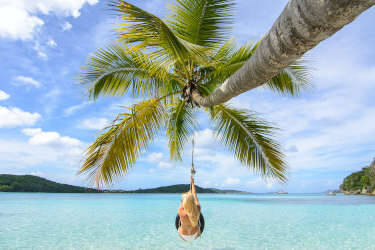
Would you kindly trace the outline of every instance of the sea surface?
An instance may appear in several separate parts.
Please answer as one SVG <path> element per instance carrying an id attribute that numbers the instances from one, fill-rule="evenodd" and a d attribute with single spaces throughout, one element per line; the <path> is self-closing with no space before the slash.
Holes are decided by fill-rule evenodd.
<path id="1" fill-rule="evenodd" d="M 177 194 L 57 194 L 35 193 L 0 193 L 0 249 L 174 249 L 310 249 L 375 249 L 375 197 L 365 196 L 328 196 L 323 194 L 271 195 L 236 194 L 216 195 L 201 194 L 199 197 L 206 223 L 205 229 L 201 237 L 193 242 L 185 242 L 180 239 L 174 226 L 174 222 L 181 196 Z"/>

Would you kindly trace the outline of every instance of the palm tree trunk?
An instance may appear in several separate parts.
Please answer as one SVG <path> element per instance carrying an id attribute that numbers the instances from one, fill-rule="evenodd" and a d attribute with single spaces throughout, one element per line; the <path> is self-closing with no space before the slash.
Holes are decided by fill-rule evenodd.
<path id="1" fill-rule="evenodd" d="M 290 0 L 287 5 L 270 30 L 263 38 L 260 44 L 251 58 L 235 74 L 230 77 L 218 88 L 211 94 L 205 97 L 201 96 L 198 91 L 194 91 L 192 96 L 195 102 L 202 106 L 207 107 L 223 103 L 240 94 L 260 86 L 266 82 L 309 50 L 341 29 L 342 27 L 351 22 L 364 11 L 375 5 L 375 0 Z"/>

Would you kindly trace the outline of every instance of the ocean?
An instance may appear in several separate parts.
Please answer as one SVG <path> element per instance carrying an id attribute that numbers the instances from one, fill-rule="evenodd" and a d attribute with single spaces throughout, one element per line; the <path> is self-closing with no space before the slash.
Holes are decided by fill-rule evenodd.
<path id="1" fill-rule="evenodd" d="M 205 229 L 201 237 L 193 242 L 185 242 L 180 239 L 174 226 L 174 222 L 180 199 L 179 194 L 58 194 L 36 193 L 0 193 L 0 249 L 174 249 L 215 249 L 219 250 L 250 249 L 375 249 L 375 197 L 365 196 L 347 196 L 343 195 L 329 196 L 322 194 L 290 194 L 286 195 L 264 194 L 227 194 L 223 195 L 201 194 L 199 197 L 206 223 Z"/>

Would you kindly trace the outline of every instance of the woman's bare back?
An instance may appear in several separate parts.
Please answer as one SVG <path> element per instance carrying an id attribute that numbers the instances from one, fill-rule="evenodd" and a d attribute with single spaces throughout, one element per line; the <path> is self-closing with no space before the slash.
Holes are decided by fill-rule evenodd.
<path id="1" fill-rule="evenodd" d="M 181 204 L 180 207 L 178 211 L 178 214 L 180 218 L 180 221 L 181 225 L 179 229 L 179 232 L 185 235 L 192 235 L 199 231 L 199 225 L 192 227 L 188 214 L 185 212 L 181 202 Z M 201 208 L 199 202 L 196 204 L 200 213 Z"/>

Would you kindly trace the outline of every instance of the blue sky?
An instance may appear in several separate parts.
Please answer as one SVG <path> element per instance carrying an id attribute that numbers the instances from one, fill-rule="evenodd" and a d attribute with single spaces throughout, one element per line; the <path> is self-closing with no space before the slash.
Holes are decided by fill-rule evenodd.
<path id="1" fill-rule="evenodd" d="M 94 140 L 97 133 L 121 111 L 120 105 L 131 105 L 135 100 L 127 97 L 101 98 L 94 103 L 88 100 L 84 87 L 77 84 L 77 77 L 89 54 L 99 47 L 103 47 L 115 38 L 112 13 L 108 7 L 108 1 L 98 0 L 34 0 L 0 0 L 0 81 L 0 173 L 19 174 L 34 174 L 60 182 L 82 185 L 86 185 L 85 177 L 75 175 L 82 162 L 84 149 Z M 264 180 L 239 164 L 216 140 L 206 118 L 200 115 L 200 127 L 197 133 L 196 152 L 197 184 L 208 187 L 229 188 L 258 192 L 268 192 L 282 189 L 292 192 L 314 192 L 337 188 L 347 174 L 369 164 L 375 155 L 375 50 L 374 9 L 370 9 L 349 25 L 308 53 L 307 57 L 312 68 L 314 86 L 297 98 L 284 97 L 262 88 L 246 93 L 230 101 L 233 106 L 250 108 L 281 128 L 278 137 L 286 154 L 290 169 L 288 183 L 283 185 Z M 134 189 L 188 182 L 190 147 L 186 147 L 185 160 L 182 164 L 169 161 L 166 137 L 160 136 L 126 177 L 120 179 L 112 188 Z M 288 1 L 282 0 L 251 1 L 239 0 L 233 34 L 239 42 L 255 41 L 265 34 Z M 139 0 L 131 2 L 160 16 L 166 15 L 166 0 Z"/>

